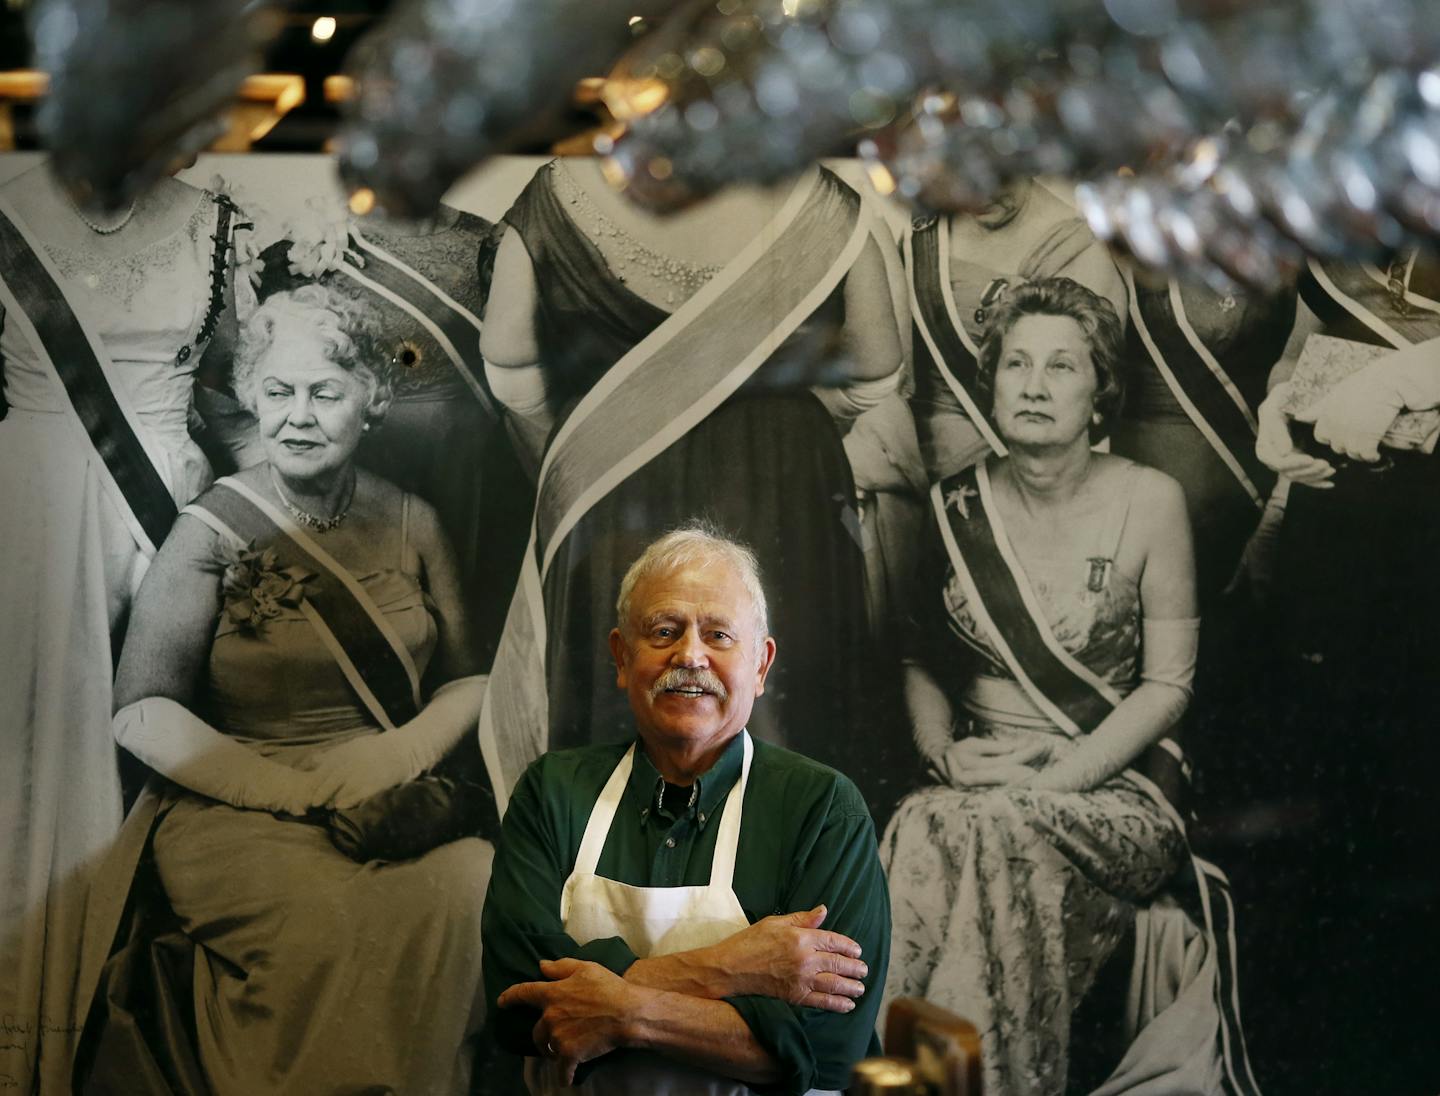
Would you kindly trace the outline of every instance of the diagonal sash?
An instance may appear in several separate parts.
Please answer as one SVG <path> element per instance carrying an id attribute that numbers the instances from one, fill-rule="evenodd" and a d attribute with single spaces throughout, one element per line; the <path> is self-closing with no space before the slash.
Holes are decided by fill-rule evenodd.
<path id="1" fill-rule="evenodd" d="M 978 622 L 1031 700 L 1071 736 L 1091 732 L 1122 699 L 1118 692 L 1063 649 L 1045 620 L 1030 584 L 1010 545 L 993 498 L 986 467 L 983 461 L 932 487 L 931 500 L 948 556 Z M 1223 871 L 1191 853 L 1185 884 L 1202 915 L 1205 933 L 1218 958 L 1215 1000 L 1218 1011 L 1221 1056 L 1229 1091 L 1240 1096 L 1258 1096 L 1240 1021 L 1233 909 L 1230 885 Z M 1174 802 L 1188 775 L 1179 746 L 1167 737 L 1151 748 L 1140 764 L 1150 776 L 1131 768 L 1122 774 L 1155 802 L 1184 836 L 1188 830 Z"/>
<path id="2" fill-rule="evenodd" d="M 403 641 L 353 575 L 292 521 L 252 489 L 232 477 L 224 477 L 185 510 L 237 544 L 252 544 L 273 548 L 285 565 L 302 567 L 318 576 L 306 583 L 301 610 L 320 635 L 352 687 L 383 729 L 390 730 L 414 717 L 420 707 L 418 671 Z"/>
<path id="3" fill-rule="evenodd" d="M 615 364 L 577 405 L 550 442 L 540 472 L 531 535 L 493 669 L 479 727 L 481 747 L 502 815 L 511 789 L 528 764 L 545 751 L 548 738 L 543 583 L 562 543 L 586 513 L 625 479 L 667 449 L 730 397 L 830 295 L 859 257 L 875 227 L 863 213 L 857 195 L 826 171 L 802 177 L 776 216 L 713 279 Z"/>
<path id="4" fill-rule="evenodd" d="M 5 201 L 0 200 L 0 303 L 39 358 L 60 381 L 66 393 L 68 416 L 97 456 L 103 482 L 143 553 L 152 556 L 175 520 L 177 511 L 158 448 L 126 399 L 102 342 L 72 309 L 64 295 L 59 274 L 30 230 Z"/>
<path id="5" fill-rule="evenodd" d="M 927 355 L 935 368 L 985 440 L 997 454 L 1004 455 L 1007 451 L 989 414 L 983 411 L 978 389 L 979 350 L 961 321 L 949 277 L 950 262 L 947 223 L 943 218 L 933 218 L 917 227 L 912 225 L 905 235 L 905 264 L 910 276 L 912 317 L 921 339 L 916 349 L 917 359 Z"/>
<path id="6" fill-rule="evenodd" d="M 983 461 L 932 487 L 931 499 L 950 561 L 973 610 L 1011 672 L 1034 703 L 1072 738 L 1092 731 L 1122 699 L 1114 689 L 1064 650 L 1041 614 L 1038 601 L 1009 544 L 994 506 L 988 476 Z"/>
<path id="7" fill-rule="evenodd" d="M 1121 269 L 1128 291 L 1132 327 L 1155 367 L 1184 411 L 1258 508 L 1263 508 L 1275 477 L 1255 456 L 1256 420 L 1248 402 L 1189 320 L 1176 279 L 1169 279 L 1169 300 L 1176 323 L 1174 331 L 1152 329 L 1146 320 L 1131 270 L 1127 266 Z"/>
<path id="8" fill-rule="evenodd" d="M 1435 338 L 1440 329 L 1440 303 L 1408 290 L 1404 294 L 1407 311 L 1399 310 L 1390 292 L 1387 275 L 1371 263 L 1325 262 L 1311 258 L 1300 282 L 1300 296 L 1327 328 L 1355 340 L 1399 349 Z"/>
<path id="9" fill-rule="evenodd" d="M 484 377 L 483 362 L 479 350 L 479 339 L 482 323 L 472 312 L 414 269 L 363 236 L 358 227 L 351 225 L 350 236 L 369 259 L 363 269 L 348 255 L 339 263 L 338 272 L 403 310 L 435 339 L 483 409 L 495 417 L 496 409 Z"/>

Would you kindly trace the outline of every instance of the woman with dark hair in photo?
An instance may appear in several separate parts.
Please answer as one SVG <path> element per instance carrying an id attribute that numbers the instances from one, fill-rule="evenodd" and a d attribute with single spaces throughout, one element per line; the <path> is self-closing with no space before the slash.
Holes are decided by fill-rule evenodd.
<path id="1" fill-rule="evenodd" d="M 7 835 L 0 859 L 0 1007 L 7 1033 L 0 1041 L 0 1076 L 27 1091 L 68 1092 L 73 1033 L 89 992 L 78 973 L 83 924 L 103 899 L 91 886 L 91 873 L 120 830 L 123 795 L 116 753 L 104 730 L 112 709 L 111 669 L 134 591 L 180 508 L 209 484 L 212 470 L 191 435 L 196 372 L 206 351 L 233 322 L 236 263 L 237 232 L 250 226 L 228 198 L 167 177 L 124 209 L 107 211 L 78 207 L 42 164 L 7 181 L 0 191 L 0 508 L 5 517 L 0 538 L 0 608 L 5 620 L 0 659 L 0 831 Z"/>
<path id="2" fill-rule="evenodd" d="M 1138 770 L 1156 750 L 1175 750 L 1169 736 L 1189 703 L 1198 637 L 1192 547 L 1182 490 L 1164 474 L 1091 448 L 1108 429 L 1122 401 L 1120 324 L 1112 304 L 1067 278 L 1030 281 L 996 300 L 979 357 L 979 394 L 1008 451 L 937 484 L 931 494 L 937 523 L 931 567 L 922 574 L 905 690 L 917 743 L 935 782 L 902 801 L 881 842 L 892 894 L 894 933 L 887 997 L 921 996 L 968 1017 L 981 1029 L 987 1094 L 1066 1092 L 1071 1016 L 1109 955 L 1188 857 L 1184 825 L 1169 797 Z M 1212 1048 L 1217 1028 L 1211 989 L 1218 961 L 1210 938 L 1194 931 L 1186 957 L 1193 986 L 1181 980 L 1175 1006 L 1197 1016 L 1147 1045 L 1145 1027 L 1106 1091 L 1123 1091 L 1127 1077 L 1165 1073 L 1168 1091 L 1218 1091 L 1222 1064 Z"/>
<path id="3" fill-rule="evenodd" d="M 266 461 L 221 481 L 182 513 L 139 593 L 117 676 L 114 737 L 169 782 L 141 801 L 127 825 L 142 843 L 148 830 L 156 874 L 182 931 L 194 945 L 193 1011 L 199 1067 L 214 1093 L 379 1091 L 429 1093 L 467 1092 L 473 1038 L 481 1022 L 479 916 L 493 852 L 489 842 L 448 832 L 431 848 L 373 855 L 358 847 L 354 824 L 376 800 L 414 786 L 458 745 L 471 745 L 485 684 L 475 673 L 454 559 L 429 505 L 354 465 L 359 441 L 384 414 L 391 395 L 388 357 L 362 309 L 331 290 L 312 285 L 267 299 L 242 331 L 235 372 L 236 391 L 258 416 Z"/>
<path id="4" fill-rule="evenodd" d="M 915 329 L 916 380 L 911 401 L 922 453 L 932 480 L 948 476 L 1003 447 L 977 388 L 978 348 L 999 298 L 1009 288 L 1039 278 L 1065 277 L 1077 282 L 1109 301 L 1120 316 L 1125 316 L 1126 289 L 1112 256 L 1073 208 L 1033 178 L 1017 178 L 1001 189 L 986 207 L 976 212 L 916 220 L 906 238 L 906 264 L 910 271 Z"/>

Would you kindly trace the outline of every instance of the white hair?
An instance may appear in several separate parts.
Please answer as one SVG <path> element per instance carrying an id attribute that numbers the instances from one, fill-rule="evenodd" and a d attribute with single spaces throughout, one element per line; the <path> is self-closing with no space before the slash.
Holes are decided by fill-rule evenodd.
<path id="1" fill-rule="evenodd" d="M 702 522 L 692 522 L 671 531 L 650 544 L 629 569 L 622 580 L 616 603 L 618 626 L 627 637 L 631 634 L 633 591 L 642 580 L 651 576 L 698 564 L 721 562 L 733 567 L 751 597 L 755 638 L 757 645 L 769 635 L 767 604 L 756 556 L 748 547 L 725 536 L 712 526 Z"/>
<path id="2" fill-rule="evenodd" d="M 256 409 L 259 366 L 285 333 L 298 329 L 318 335 L 331 362 L 365 380 L 369 391 L 367 418 L 379 420 L 392 395 L 392 385 L 373 318 L 362 305 L 330 287 L 314 283 L 268 296 L 241 327 L 233 363 L 232 384 L 236 394 L 252 410 Z"/>

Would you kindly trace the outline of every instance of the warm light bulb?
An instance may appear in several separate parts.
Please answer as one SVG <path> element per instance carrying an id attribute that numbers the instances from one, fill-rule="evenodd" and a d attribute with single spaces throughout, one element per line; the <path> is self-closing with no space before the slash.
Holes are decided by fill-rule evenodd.
<path id="1" fill-rule="evenodd" d="M 311 31 L 312 40 L 318 43 L 329 42 L 334 36 L 337 29 L 337 23 L 335 18 L 330 16 L 322 16 L 315 19 Z"/>

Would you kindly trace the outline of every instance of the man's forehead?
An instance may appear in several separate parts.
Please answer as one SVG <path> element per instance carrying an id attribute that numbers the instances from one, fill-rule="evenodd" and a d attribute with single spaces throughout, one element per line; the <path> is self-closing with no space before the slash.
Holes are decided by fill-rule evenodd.
<path id="1" fill-rule="evenodd" d="M 753 609 L 753 600 L 742 578 L 734 566 L 722 559 L 686 563 L 649 574 L 637 585 L 633 598 L 634 612 L 642 619 L 661 614 L 680 611 L 707 616 L 737 616 Z"/>

